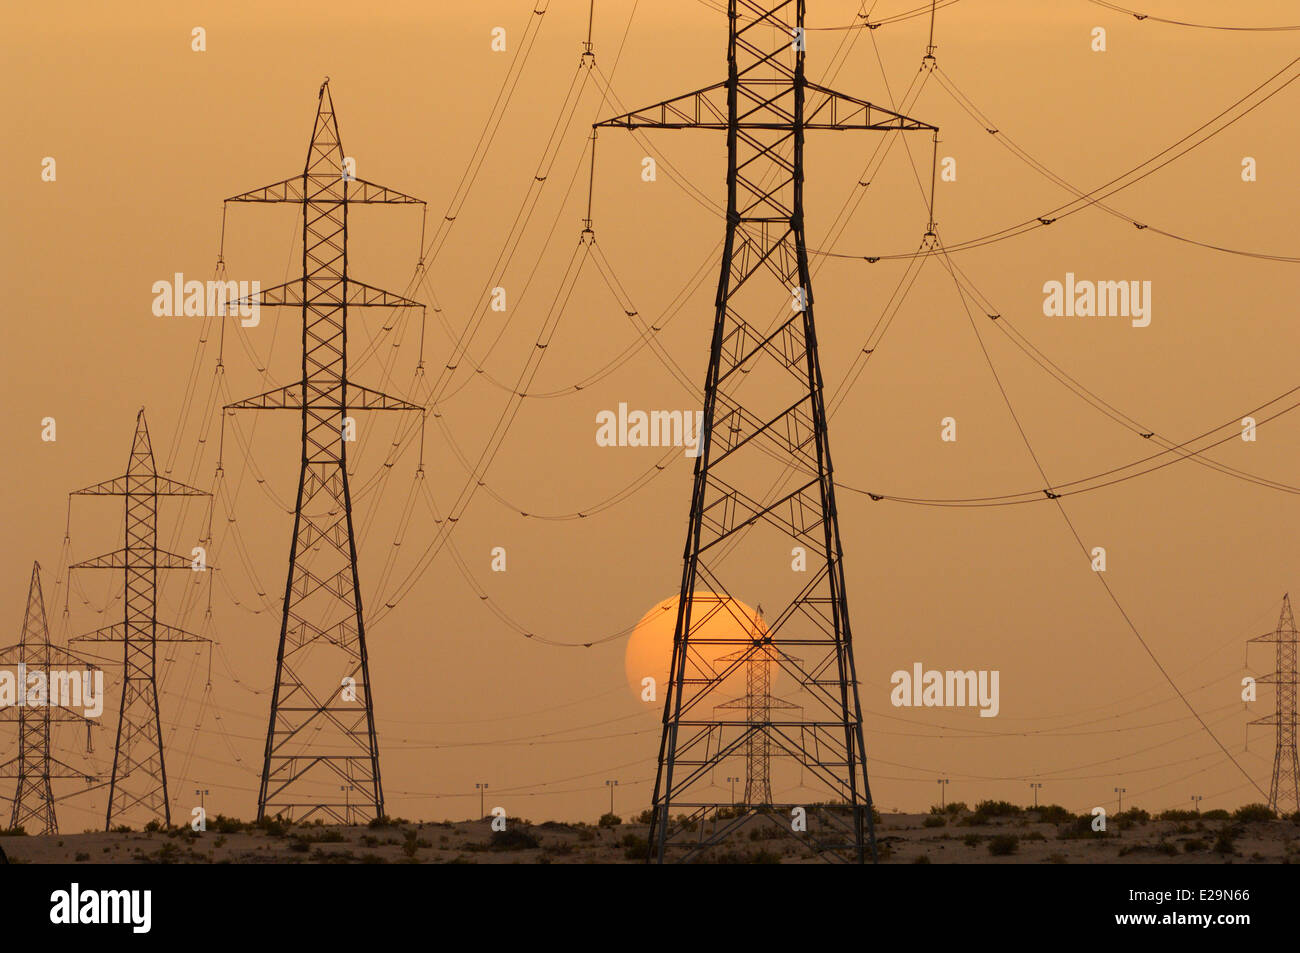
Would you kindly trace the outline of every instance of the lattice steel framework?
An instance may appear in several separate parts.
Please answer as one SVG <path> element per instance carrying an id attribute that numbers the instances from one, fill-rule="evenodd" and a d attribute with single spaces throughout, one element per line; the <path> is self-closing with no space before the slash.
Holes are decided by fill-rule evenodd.
<path id="1" fill-rule="evenodd" d="M 738 711 L 744 713 L 743 724 L 751 726 L 768 726 L 771 722 L 773 710 L 788 712 L 797 709 L 796 705 L 771 694 L 773 670 L 781 662 L 761 619 L 761 615 L 753 629 L 753 645 L 718 658 L 719 663 L 744 662 L 746 695 L 717 705 L 715 711 L 727 712 Z M 757 807 L 772 804 L 771 766 L 773 747 L 771 735 L 768 731 L 752 730 L 746 733 L 743 745 L 743 756 L 746 768 L 743 804 Z"/>
<path id="2" fill-rule="evenodd" d="M 156 654 L 158 642 L 204 642 L 208 640 L 157 620 L 158 570 L 193 570 L 193 557 L 166 552 L 157 547 L 158 498 L 166 496 L 208 496 L 207 492 L 157 474 L 143 407 L 138 413 L 126 475 L 73 492 L 73 496 L 122 496 L 125 501 L 126 528 L 124 549 L 71 565 L 71 569 L 121 569 L 125 579 L 123 621 L 74 638 L 73 642 L 123 642 L 123 681 L 105 828 L 110 831 L 115 820 L 137 808 L 144 808 L 153 818 L 170 826 L 170 812 L 156 677 Z"/>
<path id="3" fill-rule="evenodd" d="M 1250 725 L 1271 725 L 1276 727 L 1276 747 L 1270 788 L 1269 805 L 1273 810 L 1281 812 L 1284 805 L 1289 805 L 1292 812 L 1300 810 L 1300 762 L 1297 758 L 1296 734 L 1297 722 L 1297 630 L 1288 593 L 1284 598 L 1276 631 L 1250 639 L 1255 643 L 1276 643 L 1276 671 L 1255 680 L 1259 683 L 1275 686 L 1276 706 L 1274 714 L 1251 721 Z"/>
<path id="4" fill-rule="evenodd" d="M 597 127 L 719 130 L 728 133 L 727 214 L 724 249 L 705 387 L 703 442 L 696 464 L 677 620 L 650 826 L 650 862 L 692 858 L 742 828 L 749 815 L 704 824 L 720 807 L 707 791 L 713 769 L 759 734 L 800 765 L 838 807 L 819 811 L 819 823 L 797 838 L 825 859 L 860 863 L 876 854 L 824 404 L 803 213 L 805 133 L 810 130 L 937 131 L 935 127 L 809 82 L 805 74 L 805 0 L 728 0 L 728 76 L 726 81 L 602 122 Z M 724 553 L 747 548 L 751 565 L 772 556 L 772 529 L 788 549 L 792 541 L 808 555 L 806 582 L 789 585 L 792 596 L 764 591 L 762 602 L 783 606 L 770 623 L 771 648 L 806 697 L 799 717 L 774 717 L 761 724 L 718 718 L 709 706 L 723 682 L 763 646 L 746 637 L 716 638 L 708 632 L 711 609 L 696 609 L 703 591 L 732 596 L 718 569 Z M 789 832 L 791 805 L 773 804 L 760 812 Z M 727 663 L 711 664 L 700 650 L 733 645 L 739 650 Z M 754 310 L 782 314 L 765 329 L 752 323 Z M 796 662 L 783 649 L 795 646 L 808 662 Z"/>
<path id="5" fill-rule="evenodd" d="M 45 703 L 39 706 L 18 705 L 0 710 L 0 718 L 18 721 L 18 754 L 0 766 L 0 777 L 17 779 L 9 825 L 10 829 L 23 827 L 28 834 L 58 834 L 52 779 L 69 778 L 93 780 L 90 776 L 53 757 L 52 730 L 54 724 L 62 722 L 83 722 L 89 730 L 93 723 L 82 714 L 59 704 L 51 693 L 51 670 L 96 672 L 98 668 L 85 659 L 51 642 L 41 587 L 39 563 L 34 562 L 19 644 L 0 649 L 0 665 L 17 667 L 25 675 L 37 671 L 44 677 Z M 26 694 L 26 680 L 25 676 L 18 680 L 18 690 Z"/>
<path id="6" fill-rule="evenodd" d="M 347 315 L 355 307 L 423 307 L 415 301 L 356 281 L 348 271 L 348 205 L 357 204 L 424 204 L 422 200 L 355 177 L 345 162 L 327 79 L 322 85 L 305 167 L 300 175 L 229 198 L 226 202 L 287 203 L 302 206 L 303 271 L 300 278 L 260 293 L 258 306 L 299 308 L 302 315 L 302 378 L 294 383 L 230 405 L 228 409 L 296 410 L 301 418 L 301 465 L 274 685 L 258 804 L 258 818 L 275 815 L 302 821 L 318 815 L 338 823 L 364 822 L 384 814 L 384 807 L 347 466 L 347 447 L 351 410 L 424 410 L 420 406 L 356 384 L 348 379 Z"/>

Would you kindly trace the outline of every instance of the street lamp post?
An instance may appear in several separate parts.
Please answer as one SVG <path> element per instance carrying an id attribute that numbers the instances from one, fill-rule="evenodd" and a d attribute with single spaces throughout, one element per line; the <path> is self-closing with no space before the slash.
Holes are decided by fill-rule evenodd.
<path id="1" fill-rule="evenodd" d="M 1197 795 L 1192 795 L 1191 799 L 1193 803 L 1197 814 L 1200 814 L 1200 809 L 1199 802 L 1203 800 L 1203 796 Z"/>
<path id="2" fill-rule="evenodd" d="M 731 805 L 734 807 L 736 803 L 735 794 L 735 785 L 737 781 L 742 779 L 732 776 L 725 779 L 731 786 Z"/>
<path id="3" fill-rule="evenodd" d="M 606 780 L 605 785 L 609 788 L 610 796 L 610 808 L 609 812 L 612 816 L 614 812 L 614 790 L 619 784 L 619 780 Z"/>
<path id="4" fill-rule="evenodd" d="M 475 787 L 480 793 L 480 819 L 486 816 L 485 807 L 485 792 L 489 785 L 487 782 L 475 782 Z"/>
<path id="5" fill-rule="evenodd" d="M 1034 793 L 1034 808 L 1038 809 L 1038 791 L 1042 788 L 1043 784 L 1039 782 L 1030 782 L 1030 786 Z"/>
<path id="6" fill-rule="evenodd" d="M 944 778 L 936 780 L 940 787 L 941 795 L 941 811 L 946 808 L 946 786 L 950 783 L 950 779 Z"/>
<path id="7" fill-rule="evenodd" d="M 1122 795 L 1126 792 L 1126 788 L 1122 787 L 1115 787 L 1114 791 L 1118 796 L 1118 809 L 1117 813 L 1122 813 Z"/>

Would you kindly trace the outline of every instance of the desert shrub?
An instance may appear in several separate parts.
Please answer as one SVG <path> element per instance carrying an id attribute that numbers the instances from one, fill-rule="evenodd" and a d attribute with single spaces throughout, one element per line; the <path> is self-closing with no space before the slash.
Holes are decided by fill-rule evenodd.
<path id="1" fill-rule="evenodd" d="M 624 849 L 624 858 L 630 860 L 643 860 L 649 857 L 649 845 L 646 839 L 633 834 L 626 834 L 621 842 Z"/>
<path id="2" fill-rule="evenodd" d="M 927 828 L 945 827 L 947 822 L 943 815 L 934 814 L 923 819 L 923 826 Z"/>
<path id="3" fill-rule="evenodd" d="M 534 849 L 540 846 L 538 839 L 528 831 L 516 827 L 516 828 L 493 832 L 489 844 L 490 848 L 494 850 L 521 850 Z"/>
<path id="4" fill-rule="evenodd" d="M 1233 819 L 1240 822 L 1262 822 L 1276 819 L 1277 815 L 1268 805 L 1261 803 L 1252 803 L 1240 807 L 1233 813 Z"/>
<path id="5" fill-rule="evenodd" d="M 1103 831 L 1093 831 L 1092 824 L 1094 818 L 1090 815 L 1080 815 L 1070 822 L 1058 826 L 1058 839 L 1100 838 L 1105 837 L 1107 832 Z"/>
<path id="6" fill-rule="evenodd" d="M 1156 818 L 1161 821 L 1191 821 L 1196 819 L 1200 816 L 1197 812 L 1189 810 L 1163 810 Z"/>
<path id="7" fill-rule="evenodd" d="M 1213 820 L 1226 821 L 1231 819 L 1229 812 L 1223 809 L 1217 809 L 1205 812 L 1200 816 L 1206 820 Z"/>
<path id="8" fill-rule="evenodd" d="M 648 808 L 634 818 L 635 823 L 649 825 L 652 821 L 655 813 L 653 808 Z"/>
<path id="9" fill-rule="evenodd" d="M 1049 804 L 1035 809 L 1040 821 L 1048 823 L 1063 823 L 1073 819 L 1073 815 L 1066 809 L 1062 806 L 1057 804 Z"/>
<path id="10" fill-rule="evenodd" d="M 952 815 L 960 814 L 968 810 L 966 803 L 961 801 L 958 801 L 947 804 L 944 810 L 947 814 Z"/>
<path id="11" fill-rule="evenodd" d="M 986 800 L 978 803 L 975 808 L 975 813 L 987 817 L 1005 817 L 1019 815 L 1022 811 L 1021 807 L 1004 800 Z"/>
<path id="12" fill-rule="evenodd" d="M 923 854 L 916 857 L 912 860 L 912 864 L 928 864 L 933 863 L 928 855 Z"/>
<path id="13" fill-rule="evenodd" d="M 602 828 L 610 828 L 620 826 L 623 822 L 621 817 L 611 812 L 607 812 L 600 817 L 598 821 L 598 826 Z"/>
<path id="14" fill-rule="evenodd" d="M 982 839 L 981 835 L 972 833 L 967 835 L 963 839 L 963 843 L 969 847 L 976 847 Z"/>
<path id="15" fill-rule="evenodd" d="M 1019 839 L 1016 835 L 1006 834 L 1000 834 L 991 838 L 988 843 L 988 849 L 991 855 L 998 856 L 1004 856 L 1015 854 L 1019 848 Z"/>
<path id="16" fill-rule="evenodd" d="M 1187 853 L 1192 853 L 1207 850 L 1209 846 L 1205 840 L 1198 838 L 1194 838 L 1188 840 L 1183 843 L 1183 850 Z"/>
<path id="17" fill-rule="evenodd" d="M 1216 853 L 1226 856 L 1236 854 L 1235 841 L 1240 832 L 1238 828 L 1226 825 L 1219 830 L 1213 849 Z"/>
<path id="18" fill-rule="evenodd" d="M 235 818 L 228 817 L 221 814 L 206 819 L 208 830 L 221 834 L 240 833 L 247 827 L 244 823 Z"/>
<path id="19" fill-rule="evenodd" d="M 77 852 L 75 856 L 75 861 L 79 862 L 86 861 L 90 861 L 91 855 L 87 852 Z"/>
<path id="20" fill-rule="evenodd" d="M 1140 825 L 1149 822 L 1150 818 L 1150 814 L 1146 811 L 1135 807 L 1113 815 L 1112 819 L 1117 822 L 1123 827 Z"/>
<path id="21" fill-rule="evenodd" d="M 288 832 L 290 826 L 290 822 L 284 820 L 277 816 L 272 818 L 263 818 L 256 822 L 256 826 L 272 837 L 284 837 Z"/>

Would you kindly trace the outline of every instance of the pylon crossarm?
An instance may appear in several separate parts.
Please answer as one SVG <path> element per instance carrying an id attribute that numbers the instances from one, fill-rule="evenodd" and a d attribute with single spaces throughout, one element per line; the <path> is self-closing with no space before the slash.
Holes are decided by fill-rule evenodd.
<path id="1" fill-rule="evenodd" d="M 648 128 L 680 129 L 687 128 L 727 128 L 728 109 L 725 94 L 728 85 L 725 81 L 677 97 L 644 107 L 622 115 L 594 123 L 593 128 L 612 127 L 629 129 Z M 714 98 L 720 91 L 724 94 L 717 102 Z"/>
<path id="2" fill-rule="evenodd" d="M 347 388 L 348 401 L 345 407 L 341 402 L 337 408 L 340 415 L 352 410 L 378 411 L 383 410 L 424 411 L 424 406 L 356 384 L 348 383 Z M 271 390 L 258 395 L 225 405 L 225 409 L 303 410 L 303 381 L 298 382 Z M 319 400 L 312 400 L 311 409 L 318 411 L 326 406 Z"/>
<path id="3" fill-rule="evenodd" d="M 209 492 L 161 476 L 151 475 L 143 477 L 135 475 L 124 475 L 74 491 L 69 495 L 84 496 L 148 496 L 209 496 Z"/>
<path id="4" fill-rule="evenodd" d="M 150 641 L 165 642 L 187 642 L 208 643 L 212 640 L 161 622 L 153 622 L 147 637 Z M 133 639 L 145 637 L 130 635 L 124 623 L 116 623 L 73 638 L 72 642 L 83 643 L 106 642 L 120 642 L 129 638 Z"/>
<path id="5" fill-rule="evenodd" d="M 422 200 L 391 188 L 357 178 L 345 178 L 340 174 L 310 173 L 305 176 L 301 174 L 227 198 L 225 202 L 274 203 L 302 203 L 307 200 L 314 203 L 355 204 L 427 204 Z M 346 197 L 334 197 L 328 193 L 342 178 L 348 187 Z"/>
<path id="6" fill-rule="evenodd" d="M 72 564 L 69 569 L 128 569 L 134 570 L 149 569 L 192 569 L 192 558 L 159 550 L 150 552 L 153 562 L 140 560 L 138 551 L 123 549 Z"/>
<path id="7" fill-rule="evenodd" d="M 823 100 L 806 107 L 804 127 L 809 129 L 888 131 L 921 131 L 938 132 L 938 127 L 843 93 L 812 83 L 804 83 L 805 89 L 823 95 Z M 829 111 L 829 116 L 819 122 L 815 117 Z"/>
<path id="8" fill-rule="evenodd" d="M 308 280 L 310 301 L 316 301 L 323 295 L 333 295 L 334 287 L 341 284 L 346 288 L 345 302 L 348 307 L 401 307 L 424 308 L 424 304 L 387 290 L 377 288 L 351 278 L 332 278 L 326 281 Z M 254 304 L 260 307 L 284 307 L 301 308 L 308 302 L 303 299 L 303 281 L 299 279 L 262 290 L 258 296 L 245 296 L 228 305 L 227 308 L 251 308 Z"/>

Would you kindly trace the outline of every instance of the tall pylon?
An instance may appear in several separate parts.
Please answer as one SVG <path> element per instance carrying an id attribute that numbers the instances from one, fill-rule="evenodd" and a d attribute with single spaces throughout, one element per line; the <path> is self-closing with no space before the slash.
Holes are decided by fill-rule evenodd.
<path id="1" fill-rule="evenodd" d="M 123 621 L 72 639 L 78 643 L 122 642 L 123 646 L 122 691 L 106 817 L 106 831 L 136 808 L 143 808 L 154 819 L 170 827 L 170 811 L 157 686 L 157 643 L 162 642 L 208 642 L 204 638 L 157 620 L 158 570 L 196 570 L 196 557 L 170 553 L 157 547 L 158 498 L 208 496 L 207 492 L 157 474 L 144 409 L 139 410 L 126 474 L 73 492 L 73 496 L 122 496 L 125 502 L 125 548 L 71 565 L 70 569 L 122 569 L 125 580 Z M 206 559 L 200 565 L 206 572 Z"/>
<path id="2" fill-rule="evenodd" d="M 347 466 L 346 444 L 356 438 L 351 410 L 399 410 L 423 412 L 423 407 L 356 384 L 348 379 L 347 318 L 350 307 L 424 307 L 415 301 L 356 281 L 348 270 L 347 209 L 351 204 L 425 204 L 421 200 L 356 177 L 341 145 L 327 78 L 320 88 L 312 136 L 303 173 L 273 184 L 228 198 L 225 202 L 288 203 L 302 206 L 303 273 L 299 278 L 260 293 L 258 306 L 299 308 L 302 316 L 302 378 L 292 384 L 228 405 L 227 409 L 292 410 L 301 417 L 301 465 L 278 652 L 258 804 L 258 819 L 278 815 L 294 821 L 321 817 L 340 823 L 364 822 L 385 814 Z"/>
<path id="3" fill-rule="evenodd" d="M 709 826 L 699 822 L 720 808 L 707 788 L 715 766 L 760 732 L 776 750 L 800 763 L 826 801 L 842 802 L 842 808 L 821 810 L 818 825 L 795 837 L 824 859 L 861 863 L 875 856 L 875 840 L 831 463 L 803 211 L 805 134 L 810 130 L 937 131 L 936 127 L 809 82 L 805 74 L 805 0 L 728 0 L 727 80 L 596 124 L 600 127 L 719 130 L 727 132 L 727 218 L 704 397 L 703 445 L 697 458 L 650 830 L 649 862 L 693 858 L 742 828 L 748 816 Z M 749 638 L 711 635 L 708 612 L 693 611 L 704 591 L 736 597 L 741 586 L 758 591 L 764 602 L 781 606 L 768 630 L 780 663 L 807 697 L 801 715 L 755 724 L 720 719 L 710 711 L 711 696 L 750 654 L 766 651 Z M 741 651 L 719 670 L 700 664 L 699 647 L 733 645 Z M 790 803 L 748 808 L 791 832 L 791 812 L 804 805 Z M 807 560 L 802 571 L 772 572 L 773 552 Z M 743 548 L 749 557 L 731 558 L 733 586 L 724 585 L 720 562 Z M 765 328 L 755 311 L 779 315 Z M 796 645 L 806 664 L 783 652 Z"/>
<path id="4" fill-rule="evenodd" d="M 758 726 L 770 724 L 773 710 L 791 711 L 797 708 L 795 704 L 771 695 L 773 670 L 780 662 L 765 627 L 761 623 L 761 606 L 753 630 L 754 645 L 718 658 L 719 663 L 743 662 L 745 671 L 746 695 L 717 705 L 717 710 L 725 712 L 744 712 L 744 724 Z M 759 806 L 772 804 L 771 767 L 773 748 L 770 733 L 763 731 L 749 731 L 746 736 L 743 747 L 743 758 L 746 766 L 743 804 Z"/>
<path id="5" fill-rule="evenodd" d="M 0 709 L 0 717 L 18 722 L 18 754 L 0 767 L 0 777 L 17 779 L 9 826 L 11 830 L 22 826 L 28 834 L 58 834 L 58 829 L 52 779 L 73 778 L 91 781 L 91 776 L 53 757 L 52 730 L 55 723 L 78 722 L 87 725 L 88 748 L 92 720 L 56 699 L 54 687 L 59 684 L 74 684 L 66 676 L 100 671 L 92 663 L 51 642 L 42 592 L 39 563 L 34 561 L 19 644 L 0 649 L 0 665 L 15 666 L 19 674 L 16 684 L 19 698 L 13 707 Z M 29 704 L 28 675 L 39 672 L 41 703 L 36 705 Z M 60 670 L 64 678 L 52 678 L 52 673 Z M 80 700 L 84 700 L 81 690 L 76 689 Z"/>
<path id="6" fill-rule="evenodd" d="M 1267 642 L 1276 643 L 1276 667 L 1274 672 L 1256 679 L 1258 684 L 1270 684 L 1275 687 L 1276 707 L 1272 715 L 1250 721 L 1250 725 L 1271 725 L 1276 727 L 1276 743 L 1268 806 L 1279 813 L 1288 805 L 1292 811 L 1300 811 L 1300 762 L 1297 758 L 1296 734 L 1297 722 L 1297 630 L 1288 594 L 1285 594 L 1276 630 L 1251 639 L 1252 643 Z"/>

